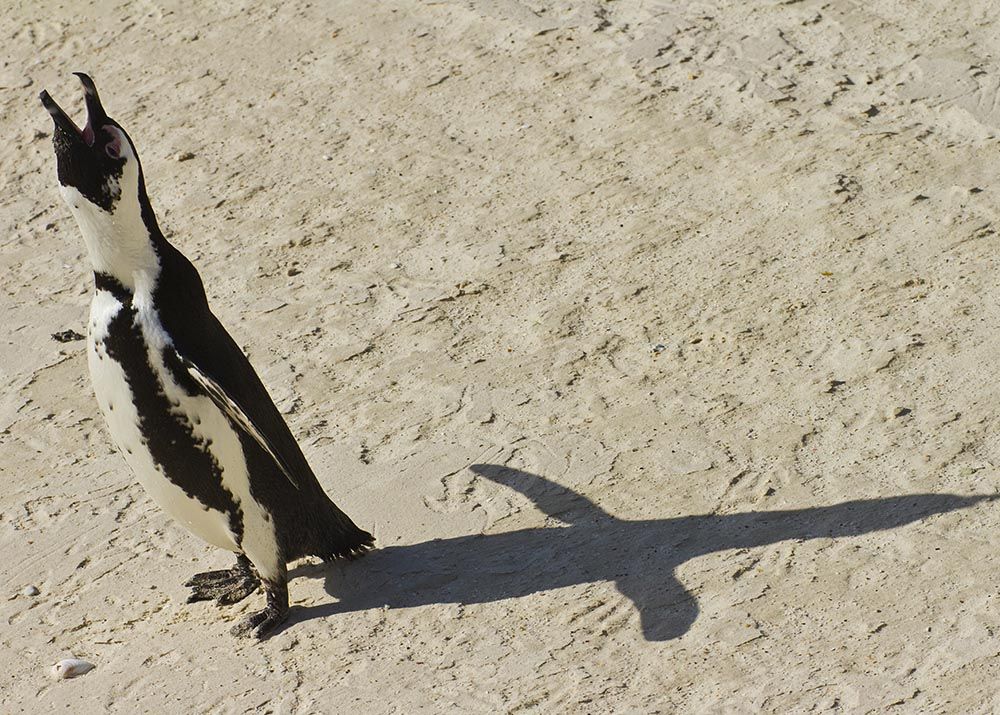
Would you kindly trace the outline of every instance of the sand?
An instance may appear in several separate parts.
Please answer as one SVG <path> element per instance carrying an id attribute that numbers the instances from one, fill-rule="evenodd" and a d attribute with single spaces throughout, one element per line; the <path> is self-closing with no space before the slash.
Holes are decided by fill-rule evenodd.
<path id="1" fill-rule="evenodd" d="M 0 710 L 7 712 L 433 713 L 994 712 L 1000 709 L 1000 562 L 994 545 L 1000 522 L 998 335 L 999 21 L 991 3 L 819 2 L 342 2 L 80 3 L 18 2 L 1 13 L 0 272 Z M 150 502 L 113 449 L 89 388 L 83 340 L 55 341 L 60 331 L 84 333 L 92 282 L 81 238 L 56 189 L 50 122 L 36 98 L 43 87 L 77 117 L 84 111 L 74 69 L 92 73 L 107 107 L 137 143 L 161 226 L 201 270 L 215 311 L 250 355 L 330 495 L 377 538 L 381 549 L 349 565 L 296 564 L 289 624 L 264 643 L 233 640 L 227 629 L 263 597 L 233 607 L 185 603 L 184 579 L 231 559 L 187 534 Z M 50 665 L 73 656 L 97 666 L 75 680 L 52 680 Z"/>

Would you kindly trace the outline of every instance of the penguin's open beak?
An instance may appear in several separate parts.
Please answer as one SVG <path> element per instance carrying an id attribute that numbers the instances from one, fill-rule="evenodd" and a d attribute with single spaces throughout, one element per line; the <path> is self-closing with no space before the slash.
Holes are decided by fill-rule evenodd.
<path id="1" fill-rule="evenodd" d="M 120 157 L 122 129 L 106 115 L 91 77 L 81 73 L 76 73 L 82 83 L 87 107 L 87 121 L 81 130 L 65 111 L 56 103 L 46 91 L 39 93 L 41 102 L 52 118 L 55 128 L 52 138 L 56 161 L 57 175 L 61 186 L 75 188 L 88 200 L 108 212 L 117 196 L 118 184 L 109 179 L 119 177 L 126 159 Z"/>
<path id="2" fill-rule="evenodd" d="M 47 91 L 43 90 L 39 95 L 42 103 L 53 119 L 56 130 L 65 134 L 67 139 L 80 139 L 88 146 L 93 146 L 97 130 L 106 123 L 108 117 L 102 105 L 93 80 L 87 74 L 80 72 L 73 73 L 79 78 L 84 89 L 85 101 L 87 109 L 87 121 L 82 132 L 60 106 L 53 100 Z"/>

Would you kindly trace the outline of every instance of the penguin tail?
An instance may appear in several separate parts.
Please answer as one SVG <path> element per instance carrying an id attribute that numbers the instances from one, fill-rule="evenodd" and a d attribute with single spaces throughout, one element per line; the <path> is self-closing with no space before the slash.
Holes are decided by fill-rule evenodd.
<path id="1" fill-rule="evenodd" d="M 329 502 L 329 512 L 312 553 L 325 561 L 332 561 L 336 559 L 343 559 L 352 560 L 358 558 L 374 548 L 374 539 L 373 535 L 357 526 L 347 515 L 331 502 Z"/>

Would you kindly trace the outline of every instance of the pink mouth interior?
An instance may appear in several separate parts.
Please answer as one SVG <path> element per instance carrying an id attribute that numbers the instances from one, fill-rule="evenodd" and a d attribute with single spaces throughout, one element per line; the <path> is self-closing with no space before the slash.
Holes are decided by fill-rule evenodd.
<path id="1" fill-rule="evenodd" d="M 88 121 L 84 128 L 82 132 L 82 136 L 85 142 L 88 146 L 92 146 L 95 138 L 95 134 L 88 117 Z"/>

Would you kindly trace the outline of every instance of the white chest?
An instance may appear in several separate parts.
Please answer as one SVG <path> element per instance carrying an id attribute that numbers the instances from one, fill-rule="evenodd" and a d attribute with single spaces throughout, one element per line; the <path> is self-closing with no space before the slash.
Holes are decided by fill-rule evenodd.
<path id="1" fill-rule="evenodd" d="M 109 350 L 120 338 L 108 332 L 121 328 L 124 306 L 108 292 L 98 290 L 92 302 L 88 341 L 88 362 L 94 390 L 111 436 L 138 480 L 158 505 L 193 533 L 209 543 L 228 550 L 238 551 L 239 547 L 226 514 L 208 507 L 193 494 L 180 487 L 167 476 L 171 465 L 158 464 L 148 446 L 149 435 L 144 433 L 135 392 L 123 365 L 113 358 Z M 144 315 L 141 310 L 132 321 L 142 336 L 152 374 L 159 383 L 157 387 L 171 402 L 178 418 L 190 421 L 194 438 L 210 444 L 226 478 L 226 486 L 238 502 L 248 497 L 245 461 L 238 437 L 209 398 L 189 397 L 173 380 L 163 364 L 164 335 L 153 312 Z M 219 486 L 205 484 L 206 489 Z"/>

